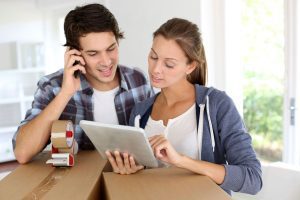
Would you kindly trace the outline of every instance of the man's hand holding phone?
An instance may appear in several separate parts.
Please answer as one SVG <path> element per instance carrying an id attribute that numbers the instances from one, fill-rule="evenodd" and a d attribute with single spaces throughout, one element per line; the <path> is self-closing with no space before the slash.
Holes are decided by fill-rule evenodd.
<path id="1" fill-rule="evenodd" d="M 64 71 L 63 82 L 61 91 L 68 95 L 73 96 L 75 92 L 79 90 L 80 88 L 80 80 L 79 76 L 75 77 L 75 74 L 79 71 L 84 74 L 86 74 L 85 66 L 85 62 L 82 56 L 82 53 L 78 50 L 68 47 L 66 50 L 64 57 L 64 64 L 65 62 Z"/>

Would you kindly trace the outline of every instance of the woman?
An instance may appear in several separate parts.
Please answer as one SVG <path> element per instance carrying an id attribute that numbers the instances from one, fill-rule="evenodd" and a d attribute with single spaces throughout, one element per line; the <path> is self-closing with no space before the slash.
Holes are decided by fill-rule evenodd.
<path id="1" fill-rule="evenodd" d="M 149 68 L 149 76 L 153 87 L 161 88 L 161 92 L 135 106 L 131 114 L 130 126 L 139 118 L 140 127 L 144 128 L 156 157 L 165 164 L 187 169 L 198 174 L 206 175 L 228 192 L 233 191 L 255 194 L 262 188 L 261 166 L 251 145 L 251 137 L 247 132 L 243 122 L 233 102 L 225 93 L 213 88 L 205 87 L 207 74 L 206 60 L 203 46 L 198 28 L 195 24 L 183 19 L 174 18 L 163 24 L 154 34 L 153 44 L 148 58 Z M 142 166 L 136 165 L 132 156 L 125 154 L 121 155 L 117 152 L 106 152 L 115 173 L 127 174 L 134 173 L 144 168 Z"/>

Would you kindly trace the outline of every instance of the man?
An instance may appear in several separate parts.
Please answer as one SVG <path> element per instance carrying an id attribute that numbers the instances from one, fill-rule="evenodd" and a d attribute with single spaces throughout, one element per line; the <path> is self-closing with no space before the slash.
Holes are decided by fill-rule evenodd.
<path id="1" fill-rule="evenodd" d="M 137 70 L 118 65 L 119 54 L 118 49 L 119 39 L 123 39 L 123 33 L 120 32 L 117 22 L 112 13 L 102 5 L 98 4 L 91 4 L 77 8 L 69 12 L 65 19 L 64 28 L 67 48 L 64 58 L 64 68 L 54 73 L 44 77 L 39 81 L 38 86 L 31 109 L 27 111 L 25 119 L 21 123 L 16 133 L 13 138 L 13 145 L 16 158 L 20 163 L 27 163 L 49 143 L 52 122 L 57 119 L 64 120 L 71 120 L 75 126 L 75 137 L 79 145 L 79 149 L 88 149 L 93 148 L 92 144 L 79 126 L 79 122 L 84 119 L 106 123 L 127 125 L 131 110 L 134 104 L 151 96 L 153 92 L 144 75 Z"/>

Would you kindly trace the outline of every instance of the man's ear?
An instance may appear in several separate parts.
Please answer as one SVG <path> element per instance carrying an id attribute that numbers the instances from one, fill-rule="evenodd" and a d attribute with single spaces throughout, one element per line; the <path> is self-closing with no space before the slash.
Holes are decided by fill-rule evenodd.
<path id="1" fill-rule="evenodd" d="M 186 73 L 187 75 L 193 72 L 197 66 L 197 62 L 195 61 L 191 62 L 190 64 L 188 64 Z"/>

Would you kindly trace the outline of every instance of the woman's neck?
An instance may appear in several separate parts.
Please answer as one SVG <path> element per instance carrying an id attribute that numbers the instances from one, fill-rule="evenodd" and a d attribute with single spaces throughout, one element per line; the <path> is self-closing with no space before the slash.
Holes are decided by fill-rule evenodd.
<path id="1" fill-rule="evenodd" d="M 159 96 L 159 101 L 160 103 L 170 107 L 176 104 L 177 103 L 185 101 L 188 101 L 192 99 L 194 100 L 195 98 L 195 90 L 194 85 L 186 81 L 186 82 L 175 85 L 174 86 L 161 89 L 161 93 Z"/>

